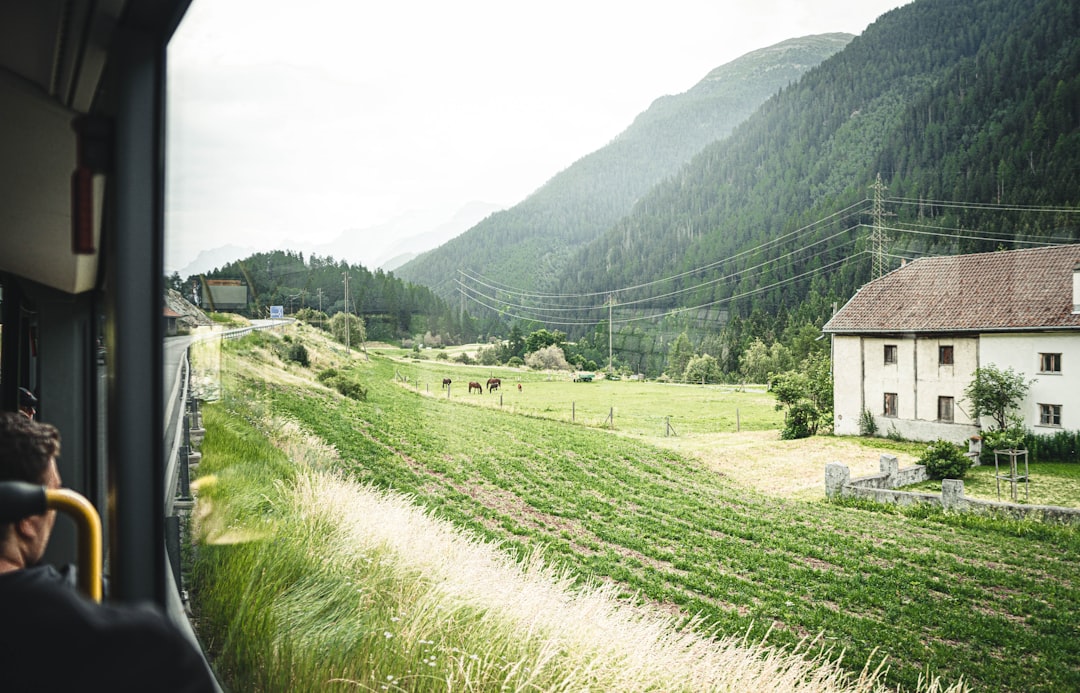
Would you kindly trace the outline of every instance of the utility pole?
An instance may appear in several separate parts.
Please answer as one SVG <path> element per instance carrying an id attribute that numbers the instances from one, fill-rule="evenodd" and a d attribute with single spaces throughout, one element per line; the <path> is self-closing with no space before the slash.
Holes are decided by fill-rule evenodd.
<path id="1" fill-rule="evenodd" d="M 609 294 L 607 303 L 609 308 L 609 362 L 608 371 L 609 373 L 613 372 L 612 340 L 613 329 L 612 324 L 612 310 L 614 303 L 614 294 Z"/>
<path id="2" fill-rule="evenodd" d="M 345 292 L 344 297 L 345 328 L 346 346 L 347 355 L 350 353 L 350 317 L 348 309 L 348 271 L 344 272 L 343 271 Z"/>
<path id="3" fill-rule="evenodd" d="M 883 204 L 883 193 L 887 188 L 883 185 L 879 172 L 874 183 L 871 187 L 874 192 L 874 197 L 872 210 L 873 224 L 870 241 L 872 256 L 872 277 L 875 279 L 880 277 L 888 271 L 888 262 L 885 256 L 885 251 L 888 244 L 888 240 L 883 221 L 885 214 Z"/>

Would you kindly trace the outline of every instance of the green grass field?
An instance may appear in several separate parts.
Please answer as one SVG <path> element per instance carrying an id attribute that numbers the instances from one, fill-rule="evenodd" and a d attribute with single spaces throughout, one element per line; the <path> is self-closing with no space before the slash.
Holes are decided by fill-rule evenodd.
<path id="1" fill-rule="evenodd" d="M 509 368 L 455 365 L 436 361 L 395 361 L 395 374 L 419 392 L 479 406 L 500 408 L 509 412 L 598 427 L 614 426 L 617 431 L 648 436 L 662 436 L 670 430 L 677 434 L 707 433 L 778 429 L 782 425 L 783 413 L 775 409 L 775 399 L 759 385 L 741 391 L 732 386 L 665 384 L 630 380 L 574 382 L 570 372 L 556 374 Z M 501 389 L 491 393 L 468 393 L 468 382 L 474 381 L 484 384 L 490 376 L 502 379 Z M 444 377 L 453 380 L 449 394 L 440 386 Z"/>
<path id="2" fill-rule="evenodd" d="M 1076 529 L 931 511 L 790 501 L 757 495 L 679 455 L 595 428 L 615 405 L 615 426 L 655 431 L 657 421 L 670 414 L 674 427 L 712 426 L 728 397 L 748 426 L 763 426 L 774 413 L 760 395 L 690 388 L 669 391 L 690 394 L 680 419 L 645 386 L 632 383 L 547 383 L 542 376 L 522 380 L 522 398 L 496 405 L 492 396 L 438 391 L 440 364 L 408 364 L 377 358 L 354 367 L 369 387 L 367 402 L 357 402 L 301 383 L 302 369 L 287 367 L 292 380 L 233 387 L 230 397 L 263 406 L 334 448 L 342 470 L 353 480 L 409 495 L 419 505 L 520 557 L 534 551 L 581 579 L 617 584 L 627 600 L 640 600 L 701 618 L 698 629 L 729 635 L 746 634 L 788 647 L 821 634 L 811 651 L 828 653 L 856 673 L 873 657 L 887 658 L 886 682 L 913 691 L 928 674 L 952 682 L 963 679 L 975 690 L 1036 692 L 1080 689 L 1080 630 L 1073 616 L 1080 610 L 1080 538 Z M 580 393 L 583 410 L 602 409 L 588 425 L 571 425 L 557 412 Z M 516 381 L 507 378 L 507 394 L 516 394 Z"/>
<path id="3" fill-rule="evenodd" d="M 1035 505 L 1053 505 L 1076 508 L 1080 506 L 1080 465 L 1060 463 L 1034 463 L 1029 465 L 1029 480 L 1027 484 L 1020 482 L 1017 486 L 1017 502 Z M 1009 482 L 996 479 L 995 466 L 986 464 L 969 469 L 964 479 L 965 496 L 987 500 L 1012 502 Z M 941 481 L 927 481 L 903 490 L 941 492 Z M 1008 475 L 1008 464 L 997 473 Z"/>

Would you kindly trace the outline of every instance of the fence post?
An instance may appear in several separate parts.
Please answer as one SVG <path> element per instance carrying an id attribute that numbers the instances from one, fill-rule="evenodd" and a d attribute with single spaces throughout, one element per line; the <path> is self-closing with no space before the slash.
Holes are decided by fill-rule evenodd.
<path id="1" fill-rule="evenodd" d="M 842 495 L 843 488 L 850 478 L 850 472 L 848 467 L 838 462 L 831 462 L 826 465 L 825 474 L 826 495 L 828 499 L 833 499 Z"/>
<path id="2" fill-rule="evenodd" d="M 736 412 L 736 416 L 737 432 L 741 432 L 741 424 L 739 410 L 737 407 Z"/>
<path id="3" fill-rule="evenodd" d="M 942 494 L 941 498 L 943 508 L 947 510 L 955 509 L 960 510 L 964 509 L 966 505 L 966 501 L 964 495 L 964 483 L 962 480 L 950 479 L 944 479 L 942 482 Z"/>
<path id="4" fill-rule="evenodd" d="M 576 403 L 572 401 L 572 423 L 577 421 L 576 420 Z"/>

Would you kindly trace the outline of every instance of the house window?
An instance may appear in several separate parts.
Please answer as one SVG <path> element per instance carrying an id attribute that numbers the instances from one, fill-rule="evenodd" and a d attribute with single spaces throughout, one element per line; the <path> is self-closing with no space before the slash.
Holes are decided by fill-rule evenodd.
<path id="1" fill-rule="evenodd" d="M 883 415 L 887 417 L 897 417 L 897 393 L 884 393 L 884 408 Z"/>
<path id="2" fill-rule="evenodd" d="M 1061 373 L 1061 353 L 1040 353 L 1040 372 L 1045 373 Z"/>
<path id="3" fill-rule="evenodd" d="M 954 362 L 954 355 L 953 346 L 949 345 L 950 346 L 939 346 L 939 365 L 952 365 Z"/>
<path id="4" fill-rule="evenodd" d="M 953 416 L 954 398 L 946 396 L 938 396 L 938 420 L 944 422 L 953 422 Z"/>
<path id="5" fill-rule="evenodd" d="M 897 364 L 897 345 L 888 345 L 884 345 L 884 364 Z"/>
<path id="6" fill-rule="evenodd" d="M 1047 426 L 1061 426 L 1061 405 L 1055 404 L 1039 404 L 1040 414 L 1040 424 Z"/>

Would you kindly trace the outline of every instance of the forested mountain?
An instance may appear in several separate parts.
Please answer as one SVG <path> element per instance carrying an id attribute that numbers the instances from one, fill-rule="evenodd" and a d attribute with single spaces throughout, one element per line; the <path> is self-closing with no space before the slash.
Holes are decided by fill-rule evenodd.
<path id="1" fill-rule="evenodd" d="M 919 0 L 885 14 L 845 48 L 773 98 L 726 139 L 705 149 L 686 167 L 641 198 L 630 213 L 568 262 L 558 281 L 559 295 L 542 298 L 476 284 L 467 288 L 480 302 L 501 307 L 504 319 L 532 319 L 579 335 L 599 324 L 605 343 L 609 310 L 625 364 L 653 374 L 663 367 L 667 341 L 687 329 L 698 344 L 704 339 L 727 373 L 738 371 L 739 358 L 754 337 L 768 343 L 819 327 L 837 302 L 841 304 L 872 276 L 866 225 L 873 221 L 872 187 L 878 174 L 887 190 L 879 219 L 890 231 L 882 258 L 886 269 L 898 266 L 901 257 L 1019 247 L 1017 243 L 1068 242 L 1080 237 L 1080 8 L 1075 0 Z"/>
<path id="2" fill-rule="evenodd" d="M 514 208 L 492 215 L 462 235 L 396 269 L 397 276 L 427 285 L 444 297 L 457 296 L 458 270 L 469 270 L 503 282 L 538 289 L 550 288 L 575 250 L 600 235 L 630 210 L 635 200 L 676 171 L 705 146 L 727 135 L 771 96 L 848 43 L 852 36 L 839 33 L 793 39 L 748 54 L 716 69 L 684 94 L 660 97 L 609 145 L 575 162 Z"/>
<path id="3" fill-rule="evenodd" d="M 269 305 L 282 305 L 288 315 L 306 307 L 331 315 L 345 309 L 345 275 L 348 274 L 348 312 L 364 317 L 368 339 L 388 341 L 430 332 L 454 341 L 471 340 L 476 336 L 469 318 L 450 308 L 444 300 L 435 295 L 426 287 L 409 284 L 381 270 L 371 272 L 361 266 L 314 255 L 305 260 L 302 254 L 291 251 L 275 251 L 267 253 L 256 253 L 245 259 L 227 264 L 206 274 L 205 279 L 234 279 L 248 284 L 252 317 L 266 317 Z M 176 273 L 169 279 L 170 286 L 190 297 L 192 283 L 198 283 L 200 277 L 189 277 L 184 283 Z M 202 306 L 209 311 L 213 306 Z"/>

